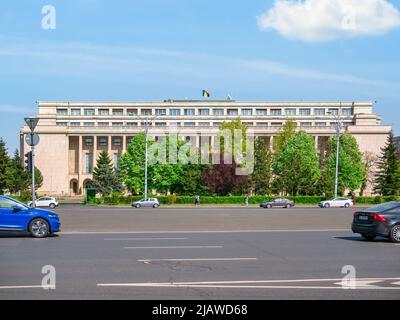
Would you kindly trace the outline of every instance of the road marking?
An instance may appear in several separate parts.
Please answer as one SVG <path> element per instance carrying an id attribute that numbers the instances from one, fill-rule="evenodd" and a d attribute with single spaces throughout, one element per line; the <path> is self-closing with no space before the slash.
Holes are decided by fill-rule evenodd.
<path id="1" fill-rule="evenodd" d="M 145 246 L 147 247 L 124 247 L 124 249 L 192 249 L 209 248 L 223 248 L 223 246 L 155 246 L 151 247 Z"/>
<path id="2" fill-rule="evenodd" d="M 25 286 L 0 286 L 0 289 L 19 289 L 36 288 L 43 288 L 43 286 L 39 285 L 29 285 Z"/>
<path id="3" fill-rule="evenodd" d="M 94 231 L 77 231 L 61 232 L 65 235 L 86 234 L 176 234 L 207 233 L 267 233 L 272 232 L 270 233 L 277 232 L 350 232 L 350 229 L 297 229 L 299 230 L 293 229 L 271 229 L 269 230 L 196 230 L 192 230 L 184 231 L 180 230 L 174 231 L 169 230 L 167 231 L 126 231 L 122 232 Z"/>
<path id="4" fill-rule="evenodd" d="M 185 240 L 189 238 L 109 238 L 107 239 L 103 239 L 106 241 L 128 241 L 133 240 L 131 241 L 154 240 Z"/>
<path id="5" fill-rule="evenodd" d="M 294 283 L 317 282 L 325 282 L 342 281 L 342 279 L 335 278 L 337 279 L 307 279 L 285 280 L 269 280 L 247 281 L 220 281 L 192 282 L 148 283 L 121 283 L 97 284 L 97 286 L 112 287 L 164 287 L 209 288 L 231 288 L 264 289 L 338 289 L 345 290 L 342 286 L 337 283 L 332 283 L 336 286 L 320 286 L 290 285 L 276 285 L 276 283 Z M 381 287 L 372 285 L 368 285 L 368 283 L 390 280 L 399 280 L 400 278 L 361 278 L 356 280 L 361 284 L 350 290 L 363 290 L 367 289 L 372 290 L 400 290 L 400 285 L 395 287 Z M 392 285 L 398 285 L 400 282 L 393 282 Z M 267 284 L 269 283 L 272 285 L 253 285 L 256 284 Z M 247 284 L 245 285 L 238 285 L 240 284 Z"/>
<path id="6" fill-rule="evenodd" d="M 185 259 L 148 259 L 136 260 L 139 262 L 149 263 L 152 262 L 156 262 L 160 261 L 160 262 L 164 261 L 171 262 L 190 261 L 240 261 L 255 260 L 259 260 L 256 258 L 197 258 L 189 259 L 191 258 L 187 258 Z"/>

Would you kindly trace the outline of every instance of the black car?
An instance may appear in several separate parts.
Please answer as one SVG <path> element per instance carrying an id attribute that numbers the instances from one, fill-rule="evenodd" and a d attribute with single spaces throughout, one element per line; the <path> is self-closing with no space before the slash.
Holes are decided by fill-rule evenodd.
<path id="1" fill-rule="evenodd" d="M 290 208 L 294 206 L 294 201 L 287 199 L 282 198 L 278 198 L 267 202 L 262 203 L 261 202 L 260 207 L 265 208 L 279 207 Z"/>
<path id="2" fill-rule="evenodd" d="M 378 236 L 387 237 L 393 242 L 400 242 L 400 201 L 392 201 L 367 208 L 361 211 L 355 212 L 352 224 L 352 230 L 354 233 L 358 233 L 367 240 L 371 240 Z"/>

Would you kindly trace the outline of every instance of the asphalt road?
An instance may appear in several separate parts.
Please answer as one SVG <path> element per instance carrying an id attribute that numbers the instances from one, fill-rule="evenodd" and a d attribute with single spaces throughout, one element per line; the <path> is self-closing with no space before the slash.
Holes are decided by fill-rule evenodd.
<path id="1" fill-rule="evenodd" d="M 400 246 L 383 239 L 367 242 L 348 231 L 353 210 L 306 208 L 264 210 L 255 208 L 167 208 L 156 210 L 68 206 L 57 209 L 62 214 L 63 230 L 59 235 L 45 239 L 33 239 L 26 236 L 0 235 L 0 299 L 276 299 L 400 299 Z M 45 290 L 41 286 L 43 276 L 41 272 L 44 265 L 54 266 L 56 271 L 56 289 Z M 343 276 L 342 268 L 347 265 L 354 266 L 356 274 L 355 289 L 345 289 L 342 285 Z"/>

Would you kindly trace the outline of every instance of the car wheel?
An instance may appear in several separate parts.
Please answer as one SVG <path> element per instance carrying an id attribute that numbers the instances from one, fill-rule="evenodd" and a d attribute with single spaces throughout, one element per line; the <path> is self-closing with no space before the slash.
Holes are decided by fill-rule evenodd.
<path id="1" fill-rule="evenodd" d="M 392 242 L 400 243 L 400 225 L 396 225 L 391 229 L 389 237 Z"/>
<path id="2" fill-rule="evenodd" d="M 371 241 L 377 237 L 372 235 L 366 234 L 361 234 L 361 235 L 365 240 L 370 241 Z"/>
<path id="3" fill-rule="evenodd" d="M 324 208 L 329 208 L 330 206 L 329 202 L 328 204 L 327 202 L 324 206 Z"/>
<path id="4" fill-rule="evenodd" d="M 140 208 L 142 206 L 140 204 L 136 204 L 135 207 L 136 208 Z"/>
<path id="5" fill-rule="evenodd" d="M 289 204 L 285 207 L 288 208 L 290 209 L 292 206 L 293 205 Z"/>
<path id="6" fill-rule="evenodd" d="M 160 206 L 158 204 L 154 204 L 153 207 L 154 208 L 158 208 Z"/>
<path id="7" fill-rule="evenodd" d="M 48 206 L 52 209 L 53 209 L 57 206 L 53 203 L 52 203 Z"/>
<path id="8" fill-rule="evenodd" d="M 50 232 L 50 228 L 48 222 L 43 219 L 39 218 L 32 220 L 29 225 L 29 230 L 32 236 L 36 238 L 43 238 L 48 236 Z"/>
<path id="9" fill-rule="evenodd" d="M 345 208 L 349 208 L 350 206 L 349 202 L 348 204 L 347 202 L 344 206 Z"/>
<path id="10" fill-rule="evenodd" d="M 272 205 L 271 204 L 267 204 L 266 207 L 267 209 L 268 207 L 268 209 L 272 207 Z"/>

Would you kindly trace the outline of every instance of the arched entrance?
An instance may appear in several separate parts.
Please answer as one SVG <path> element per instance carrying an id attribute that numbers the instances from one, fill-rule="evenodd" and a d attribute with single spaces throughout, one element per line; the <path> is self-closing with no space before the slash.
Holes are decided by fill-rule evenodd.
<path id="1" fill-rule="evenodd" d="M 73 195 L 78 195 L 79 191 L 78 180 L 76 179 L 72 179 L 70 182 L 70 194 Z"/>
<path id="2" fill-rule="evenodd" d="M 86 195 L 86 191 L 88 188 L 92 188 L 92 180 L 90 179 L 85 179 L 83 182 L 83 188 L 85 197 Z"/>

